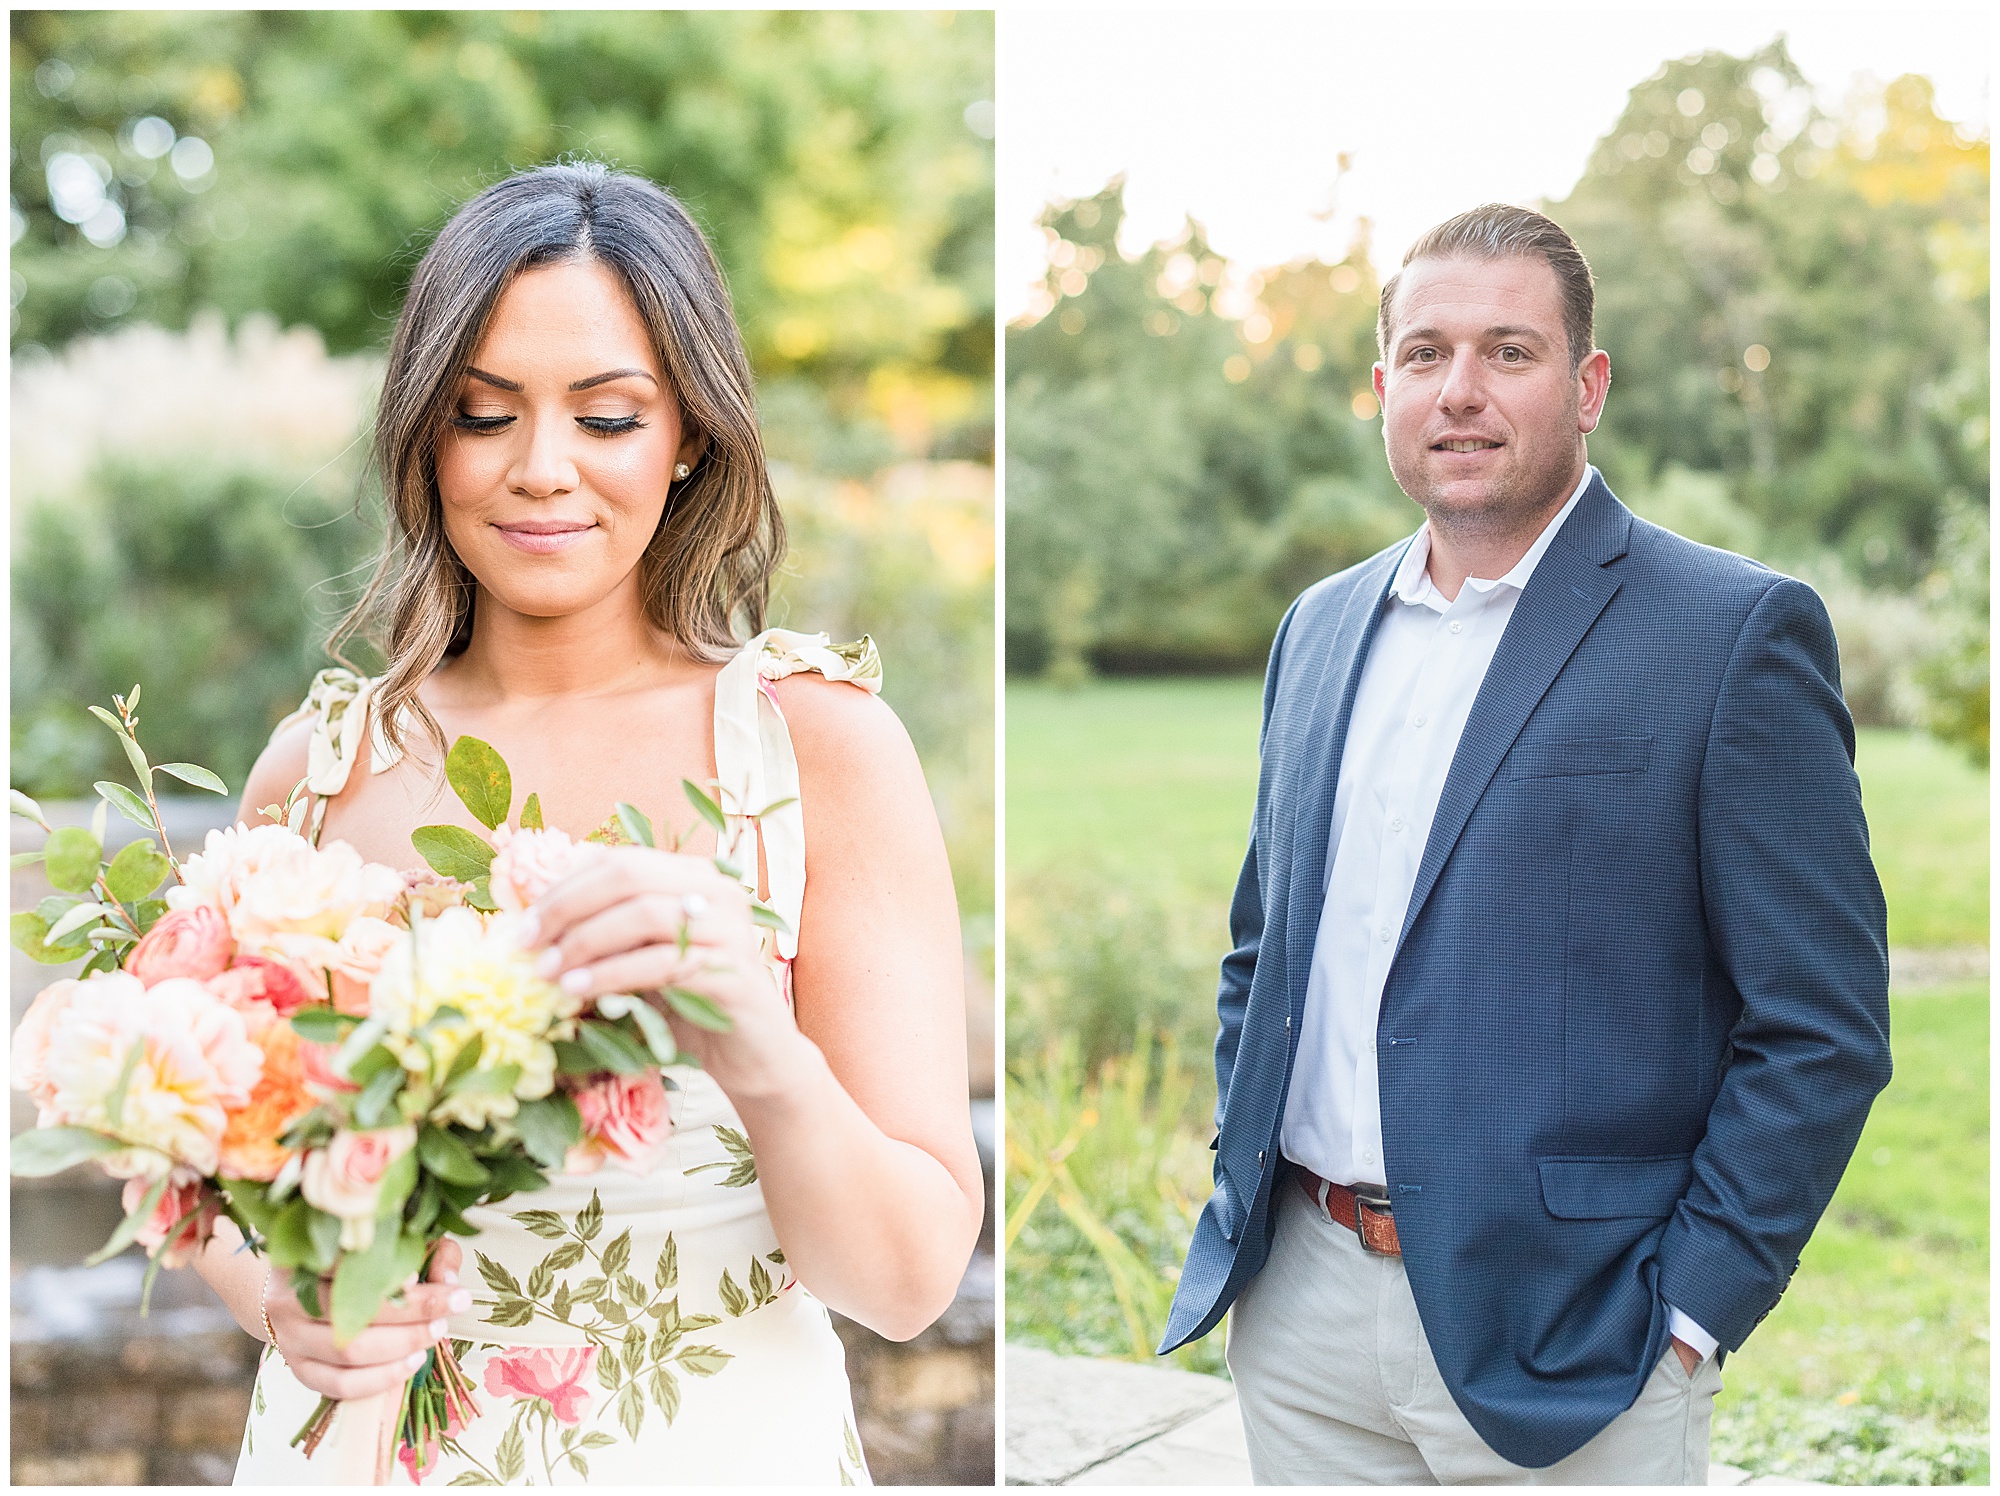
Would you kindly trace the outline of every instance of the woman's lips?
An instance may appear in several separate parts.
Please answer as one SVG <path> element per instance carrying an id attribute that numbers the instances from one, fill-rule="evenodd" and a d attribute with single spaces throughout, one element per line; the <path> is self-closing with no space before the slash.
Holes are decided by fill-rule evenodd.
<path id="1" fill-rule="evenodd" d="M 519 525 L 495 525 L 496 530 L 511 546 L 528 553 L 544 555 L 557 553 L 572 547 L 597 528 L 594 524 L 581 523 L 571 524 L 539 522 Z"/>

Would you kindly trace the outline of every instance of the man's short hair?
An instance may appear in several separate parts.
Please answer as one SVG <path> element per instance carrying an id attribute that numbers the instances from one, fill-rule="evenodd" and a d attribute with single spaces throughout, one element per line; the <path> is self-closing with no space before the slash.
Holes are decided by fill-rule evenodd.
<path id="1" fill-rule="evenodd" d="M 1510 257 L 1541 257 L 1555 274 L 1562 299 L 1565 331 L 1574 370 L 1594 348 L 1594 283 L 1588 263 L 1569 235 L 1552 220 L 1535 211 L 1504 204 L 1487 204 L 1453 217 L 1431 229 L 1412 245 L 1401 262 L 1404 268 L 1421 259 L 1461 257 L 1488 260 Z M 1378 352 L 1386 362 L 1391 328 L 1391 311 L 1401 271 L 1383 284 L 1378 315 Z"/>

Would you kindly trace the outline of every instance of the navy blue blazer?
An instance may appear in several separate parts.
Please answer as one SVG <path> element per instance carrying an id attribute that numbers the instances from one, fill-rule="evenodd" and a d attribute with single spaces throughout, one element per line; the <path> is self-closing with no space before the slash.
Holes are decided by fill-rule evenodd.
<path id="1" fill-rule="evenodd" d="M 1532 573 L 1476 699 L 1445 784 L 1381 1002 L 1377 1039 L 1385 1166 L 1409 1281 L 1442 1379 L 1481 1438 L 1514 1464 L 1542 1468 L 1577 1450 L 1634 1401 L 1667 1347 L 1669 1301 L 1734 1350 L 1776 1303 L 1853 1150 L 1873 1097 L 1889 1080 L 1886 911 L 1869 850 L 1832 629 L 1815 592 L 1752 561 L 1690 542 L 1632 515 L 1596 477 Z M 1324 893 L 1335 788 L 1358 675 L 1406 541 L 1304 592 L 1279 627 L 1266 678 L 1258 799 L 1220 980 L 1216 1186 L 1194 1232 L 1161 1352 L 1212 1330 L 1268 1254 L 1280 1132 Z"/>

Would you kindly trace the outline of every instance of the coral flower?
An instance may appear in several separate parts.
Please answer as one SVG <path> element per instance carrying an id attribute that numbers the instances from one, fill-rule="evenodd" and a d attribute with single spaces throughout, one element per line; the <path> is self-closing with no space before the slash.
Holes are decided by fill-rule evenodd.
<path id="1" fill-rule="evenodd" d="M 219 1173 L 223 1178 L 271 1181 L 292 1154 L 277 1143 L 289 1124 L 315 1105 L 315 1097 L 306 1087 L 302 1039 L 288 1022 L 273 1021 L 251 1036 L 264 1052 L 263 1073 L 244 1107 L 229 1112 L 219 1151 Z"/>
<path id="2" fill-rule="evenodd" d="M 550 1404 L 557 1421 L 569 1426 L 580 1423 L 591 1396 L 583 1382 L 591 1373 L 597 1353 L 597 1346 L 558 1348 L 548 1347 L 511 1349 L 495 1355 L 484 1366 L 484 1385 L 489 1393 L 521 1399 L 541 1398 Z"/>
<path id="3" fill-rule="evenodd" d="M 225 919 L 215 910 L 205 905 L 187 909 L 171 910 L 161 916 L 144 937 L 138 941 L 124 963 L 125 970 L 149 987 L 174 976 L 200 980 L 211 978 L 227 968 L 234 953 L 234 942 Z"/>

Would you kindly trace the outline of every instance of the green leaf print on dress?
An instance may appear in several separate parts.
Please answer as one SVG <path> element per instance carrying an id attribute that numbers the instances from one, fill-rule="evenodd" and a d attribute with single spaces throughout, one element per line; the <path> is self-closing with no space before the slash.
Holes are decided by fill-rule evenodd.
<path id="1" fill-rule="evenodd" d="M 757 1181 L 758 1175 L 755 1160 L 747 1136 L 738 1130 L 716 1123 L 712 1129 L 731 1157 L 727 1160 L 718 1160 L 684 1170 L 684 1175 L 691 1177 L 709 1170 L 727 1168 L 731 1171 L 719 1184 L 724 1188 L 741 1188 Z"/>
<path id="2" fill-rule="evenodd" d="M 554 1211 L 518 1211 L 511 1217 L 535 1236 L 557 1244 L 531 1269 L 523 1286 L 507 1268 L 481 1252 L 474 1253 L 480 1275 L 495 1297 L 478 1301 L 487 1323 L 512 1329 L 542 1318 L 568 1326 L 589 1342 L 583 1346 L 496 1347 L 481 1369 L 487 1392 L 520 1400 L 491 1472 L 468 1471 L 453 1484 L 524 1483 L 530 1427 L 538 1434 L 544 1477 L 551 1483 L 562 1464 L 588 1479 L 586 1452 L 619 1442 L 602 1427 L 608 1423 L 636 1442 L 654 1412 L 671 1426 L 681 1407 L 680 1376 L 715 1377 L 733 1360 L 731 1353 L 688 1337 L 724 1321 L 714 1314 L 684 1313 L 679 1302 L 678 1247 L 669 1233 L 652 1267 L 650 1288 L 631 1272 L 632 1236 L 628 1229 L 598 1248 L 604 1209 L 595 1190 L 588 1205 L 570 1222 Z M 747 1293 L 725 1269 L 719 1291 L 729 1314 L 738 1316 L 775 1301 L 785 1284 L 753 1256 L 746 1273 Z M 566 1273 L 579 1267 L 586 1276 L 573 1283 Z M 447 1449 L 470 1459 L 449 1440 Z"/>

